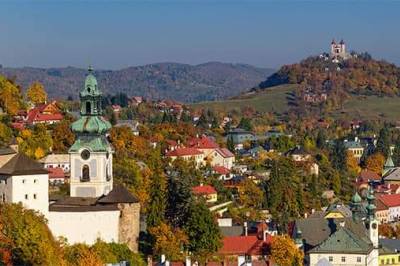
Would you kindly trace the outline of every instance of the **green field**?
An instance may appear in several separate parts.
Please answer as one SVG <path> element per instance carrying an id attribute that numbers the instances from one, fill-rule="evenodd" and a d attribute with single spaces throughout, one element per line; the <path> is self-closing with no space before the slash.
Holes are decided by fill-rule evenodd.
<path id="1" fill-rule="evenodd" d="M 290 97 L 290 93 L 294 91 L 296 85 L 282 85 L 267 89 L 264 91 L 253 94 L 249 94 L 240 96 L 240 99 L 235 99 L 223 101 L 201 102 L 202 103 L 193 104 L 192 107 L 197 108 L 210 108 L 216 111 L 228 111 L 236 109 L 239 110 L 244 107 L 253 107 L 257 110 L 261 112 L 268 112 L 275 111 L 273 112 L 283 113 L 289 109 L 288 101 L 288 97 Z"/>
<path id="2" fill-rule="evenodd" d="M 250 106 L 261 112 L 276 112 L 281 114 L 289 110 L 290 106 L 289 105 L 290 94 L 295 90 L 296 85 L 282 85 L 266 89 L 265 91 L 239 96 L 241 98 L 222 101 L 204 102 L 191 105 L 196 109 L 199 108 L 210 108 L 216 111 L 223 111 L 240 110 L 241 108 Z M 353 96 L 344 103 L 343 107 L 332 112 L 332 114 L 335 118 L 354 119 L 381 119 L 395 121 L 400 120 L 400 97 L 395 97 L 361 96 Z"/>

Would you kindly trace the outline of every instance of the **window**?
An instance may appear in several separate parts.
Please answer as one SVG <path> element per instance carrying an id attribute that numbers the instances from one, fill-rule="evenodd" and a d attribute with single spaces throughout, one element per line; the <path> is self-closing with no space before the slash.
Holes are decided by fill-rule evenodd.
<path id="1" fill-rule="evenodd" d="M 2 193 L 2 202 L 5 202 L 6 196 L 5 198 L 5 193 Z"/>
<path id="2" fill-rule="evenodd" d="M 22 183 L 25 184 L 26 180 L 24 179 L 23 178 Z"/>
<path id="3" fill-rule="evenodd" d="M 39 181 L 36 179 L 34 179 L 34 183 L 37 183 Z"/>
<path id="4" fill-rule="evenodd" d="M 333 262 L 333 256 L 329 256 L 328 260 L 329 258 L 329 262 Z"/>
<path id="5" fill-rule="evenodd" d="M 341 262 L 345 262 L 346 261 L 346 257 L 341 257 Z"/>
<path id="6" fill-rule="evenodd" d="M 396 259 L 392 258 L 392 264 L 395 264 L 395 260 Z"/>
<path id="7" fill-rule="evenodd" d="M 90 114 L 91 112 L 91 103 L 90 102 L 86 102 L 86 114 Z"/>
<path id="8" fill-rule="evenodd" d="M 106 181 L 110 181 L 111 180 L 111 176 L 109 172 L 109 167 L 110 166 L 106 165 Z"/>
<path id="9" fill-rule="evenodd" d="M 28 200 L 28 194 L 25 194 L 25 200 Z"/>
<path id="10" fill-rule="evenodd" d="M 385 260 L 381 259 L 381 263 L 380 264 L 384 265 L 384 261 Z"/>
<path id="11" fill-rule="evenodd" d="M 36 199 L 37 199 L 37 194 L 33 194 L 33 198 Z"/>
<path id="12" fill-rule="evenodd" d="M 81 182 L 89 182 L 90 180 L 90 174 L 89 167 L 88 165 L 84 165 L 82 168 L 82 171 Z"/>
<path id="13" fill-rule="evenodd" d="M 361 257 L 357 257 L 357 262 L 361 262 Z"/>

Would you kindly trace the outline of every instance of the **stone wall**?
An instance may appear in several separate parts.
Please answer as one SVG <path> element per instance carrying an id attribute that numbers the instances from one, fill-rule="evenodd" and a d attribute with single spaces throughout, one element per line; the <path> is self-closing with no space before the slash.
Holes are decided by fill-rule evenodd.
<path id="1" fill-rule="evenodd" d="M 119 228 L 119 242 L 127 244 L 130 249 L 134 252 L 138 252 L 138 244 L 140 228 L 140 203 L 125 203 L 121 204 L 117 204 L 120 211 Z"/>

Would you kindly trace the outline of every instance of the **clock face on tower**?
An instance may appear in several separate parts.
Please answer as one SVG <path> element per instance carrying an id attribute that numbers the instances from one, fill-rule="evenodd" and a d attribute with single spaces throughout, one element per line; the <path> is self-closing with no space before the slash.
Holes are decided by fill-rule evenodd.
<path id="1" fill-rule="evenodd" d="M 84 160 L 88 160 L 90 158 L 90 154 L 89 150 L 86 149 L 82 151 L 81 154 L 81 158 Z"/>

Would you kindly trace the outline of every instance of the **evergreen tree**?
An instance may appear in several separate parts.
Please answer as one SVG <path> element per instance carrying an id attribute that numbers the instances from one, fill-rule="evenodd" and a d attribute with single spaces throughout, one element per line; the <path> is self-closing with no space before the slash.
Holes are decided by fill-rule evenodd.
<path id="1" fill-rule="evenodd" d="M 242 117 L 239 123 L 238 128 L 245 129 L 243 130 L 252 131 L 253 129 L 253 125 L 252 127 L 251 120 L 249 118 L 243 117 Z"/>
<path id="2" fill-rule="evenodd" d="M 235 151 L 235 146 L 234 141 L 232 136 L 230 136 L 232 135 L 228 136 L 227 141 L 227 147 L 230 151 L 234 153 Z"/>
<path id="3" fill-rule="evenodd" d="M 396 139 L 395 147 L 393 151 L 392 159 L 394 163 L 395 166 L 399 166 L 400 162 L 400 137 L 398 137 L 397 141 Z"/>
<path id="4" fill-rule="evenodd" d="M 375 152 L 379 152 L 384 155 L 385 158 L 387 158 L 390 152 L 390 136 L 388 128 L 389 127 L 385 124 L 381 130 L 380 131 L 376 146 Z"/>
<path id="5" fill-rule="evenodd" d="M 212 214 L 204 202 L 194 202 L 190 209 L 190 214 L 188 218 L 187 224 L 185 225 L 184 229 L 189 238 L 189 242 L 188 249 L 194 256 L 197 259 L 201 262 L 205 262 L 207 259 L 207 257 L 215 253 L 221 246 L 221 234 Z"/>
<path id="6" fill-rule="evenodd" d="M 331 150 L 330 157 L 332 166 L 336 169 L 340 171 L 345 171 L 347 167 L 347 156 L 346 149 L 342 140 L 338 139 L 339 140 L 335 140 L 335 142 Z"/>
<path id="7" fill-rule="evenodd" d="M 326 142 L 326 136 L 324 131 L 323 130 L 319 130 L 317 135 L 316 144 L 319 149 L 321 149 L 325 148 Z"/>

